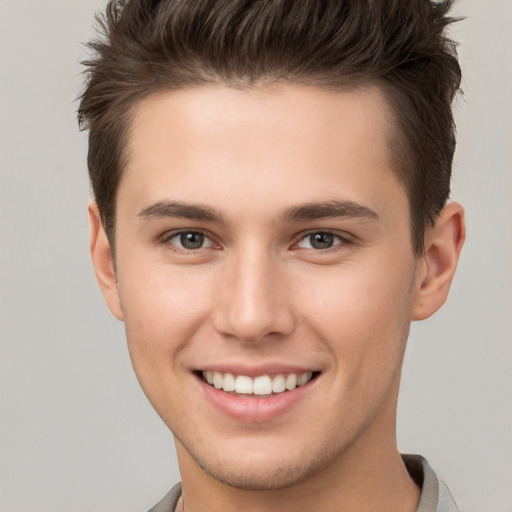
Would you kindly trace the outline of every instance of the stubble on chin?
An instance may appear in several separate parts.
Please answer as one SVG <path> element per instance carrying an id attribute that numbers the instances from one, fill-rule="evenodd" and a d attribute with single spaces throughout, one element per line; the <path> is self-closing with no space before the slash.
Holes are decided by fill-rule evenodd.
<path id="1" fill-rule="evenodd" d="M 175 440 L 178 453 L 186 452 L 185 457 L 191 461 L 207 475 L 218 482 L 240 490 L 259 491 L 270 491 L 290 488 L 314 477 L 331 467 L 336 466 L 343 457 L 344 453 L 351 447 L 360 432 L 345 432 L 346 440 L 334 439 L 330 436 L 323 439 L 317 449 L 313 451 L 306 449 L 299 450 L 294 454 L 285 454 L 278 460 L 273 460 L 272 454 L 261 454 L 257 461 L 240 462 L 238 453 L 231 454 L 228 460 L 220 460 L 212 454 L 196 453 L 200 450 L 188 450 L 175 435 Z"/>

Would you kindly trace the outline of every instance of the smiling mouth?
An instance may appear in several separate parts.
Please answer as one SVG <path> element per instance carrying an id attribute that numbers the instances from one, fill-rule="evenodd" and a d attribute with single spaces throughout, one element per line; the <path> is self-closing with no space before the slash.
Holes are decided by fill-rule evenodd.
<path id="1" fill-rule="evenodd" d="M 216 389 L 235 394 L 238 396 L 257 397 L 259 398 L 273 396 L 290 391 L 305 385 L 318 376 L 320 372 L 312 371 L 300 373 L 296 373 L 278 374 L 273 376 L 267 375 L 261 375 L 254 378 L 244 375 L 235 375 L 231 373 L 226 373 L 214 371 L 201 371 L 199 374 L 203 381 Z"/>

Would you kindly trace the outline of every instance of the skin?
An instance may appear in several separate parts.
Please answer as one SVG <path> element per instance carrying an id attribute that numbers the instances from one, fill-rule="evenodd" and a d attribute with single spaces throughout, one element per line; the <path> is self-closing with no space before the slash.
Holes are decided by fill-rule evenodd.
<path id="1" fill-rule="evenodd" d="M 395 444 L 395 422 L 400 373 L 410 322 L 431 316 L 445 302 L 464 237 L 463 210 L 456 202 L 445 207 L 434 227 L 426 232 L 424 256 L 415 257 L 411 244 L 408 196 L 396 177 L 388 144 L 391 122 L 385 99 L 375 87 L 345 93 L 282 84 L 243 91 L 217 85 L 158 94 L 140 102 L 131 124 L 128 163 L 116 198 L 116 269 L 95 203 L 90 206 L 91 252 L 98 280 L 112 314 L 125 322 L 128 344 L 135 372 L 148 399 L 174 434 L 187 512 L 231 510 L 416 511 L 420 491 L 406 473 Z M 196 371 L 221 366 L 247 371 L 286 365 L 320 372 L 293 405 L 271 419 L 240 421 L 215 408 L 204 392 Z M 204 233 L 204 246 L 189 251 L 181 245 L 183 231 Z M 331 234 L 332 247 L 314 248 L 311 234 Z M 328 217 L 314 216 L 311 204 L 332 207 Z"/>

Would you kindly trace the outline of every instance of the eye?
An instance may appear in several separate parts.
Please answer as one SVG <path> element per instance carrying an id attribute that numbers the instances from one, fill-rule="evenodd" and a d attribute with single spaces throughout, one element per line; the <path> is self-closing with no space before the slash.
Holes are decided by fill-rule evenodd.
<path id="1" fill-rule="evenodd" d="M 320 231 L 311 233 L 304 237 L 298 242 L 297 247 L 301 248 L 319 250 L 324 250 L 329 249 L 344 242 L 344 241 L 341 237 L 330 232 L 324 231 Z"/>
<path id="2" fill-rule="evenodd" d="M 213 246 L 214 244 L 210 239 L 201 232 L 195 231 L 183 231 L 185 232 L 180 232 L 168 237 L 166 241 L 176 246 L 181 249 L 191 251 Z"/>

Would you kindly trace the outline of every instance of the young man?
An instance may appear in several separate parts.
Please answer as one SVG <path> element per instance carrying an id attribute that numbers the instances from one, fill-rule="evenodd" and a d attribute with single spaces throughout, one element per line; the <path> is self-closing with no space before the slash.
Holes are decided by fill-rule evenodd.
<path id="1" fill-rule="evenodd" d="M 182 480 L 152 511 L 361 511 L 426 512 L 458 510 L 447 490 L 421 456 L 400 456 L 396 447 L 395 420 L 401 368 L 410 322 L 431 316 L 445 301 L 464 239 L 463 209 L 456 203 L 447 203 L 454 145 L 451 103 L 461 78 L 452 43 L 444 35 L 450 2 L 347 0 L 256 1 L 230 0 L 110 1 L 103 22 L 104 38 L 91 44 L 96 53 L 88 64 L 88 80 L 79 111 L 81 124 L 89 128 L 89 167 L 95 202 L 90 206 L 91 254 L 99 283 L 112 314 L 124 321 L 132 363 L 145 394 L 174 435 Z"/>

